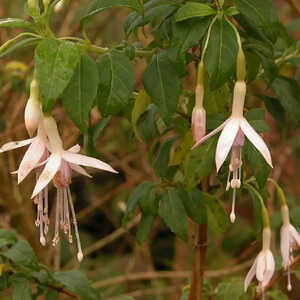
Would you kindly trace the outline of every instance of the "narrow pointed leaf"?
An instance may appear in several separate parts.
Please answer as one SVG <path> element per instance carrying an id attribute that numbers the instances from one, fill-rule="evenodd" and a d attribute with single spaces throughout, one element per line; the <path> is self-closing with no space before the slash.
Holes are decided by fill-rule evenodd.
<path id="1" fill-rule="evenodd" d="M 87 127 L 87 123 L 89 116 L 90 111 L 93 107 L 95 98 L 96 98 L 99 80 L 99 76 L 96 62 L 93 59 L 86 55 L 82 55 L 74 73 L 73 77 L 70 82 L 63 95 L 63 104 L 67 112 L 70 117 L 81 131 L 85 132 Z"/>
<path id="2" fill-rule="evenodd" d="M 154 56 L 151 62 L 146 69 L 143 75 L 143 83 L 147 92 L 150 96 L 152 100 L 158 107 L 163 117 L 167 120 L 174 114 L 176 110 L 180 92 L 181 86 L 180 80 L 177 72 L 175 67 L 171 63 L 168 58 L 167 53 L 163 52 Z"/>
<path id="3" fill-rule="evenodd" d="M 213 24 L 207 50 L 205 56 L 205 65 L 210 78 L 211 84 L 211 89 L 216 89 L 223 85 L 230 77 L 234 75 L 235 71 L 237 53 L 238 49 L 237 44 L 235 33 L 232 27 L 223 19 L 222 20 L 218 20 Z"/>
<path id="4" fill-rule="evenodd" d="M 176 189 L 172 188 L 168 188 L 164 193 L 161 198 L 159 210 L 159 214 L 169 228 L 182 239 L 186 242 L 188 239 L 188 228 L 187 215 L 184 206 Z"/>

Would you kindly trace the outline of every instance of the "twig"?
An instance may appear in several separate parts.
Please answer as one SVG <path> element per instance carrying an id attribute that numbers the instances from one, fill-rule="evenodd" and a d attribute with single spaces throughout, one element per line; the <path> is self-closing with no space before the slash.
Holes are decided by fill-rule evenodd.
<path id="1" fill-rule="evenodd" d="M 294 0 L 288 0 L 291 6 L 294 8 L 298 15 L 300 15 L 300 5 L 298 1 Z"/>
<path id="2" fill-rule="evenodd" d="M 106 286 L 117 285 L 129 281 L 146 280 L 150 280 L 166 278 L 188 278 L 192 275 L 191 271 L 161 271 L 159 272 L 148 272 L 128 274 L 110 278 L 93 283 L 93 287 L 97 288 L 108 287 Z M 241 271 L 247 268 L 251 265 L 252 261 L 247 261 L 239 265 L 225 269 L 205 271 L 204 273 L 204 277 L 211 278 L 215 278 L 233 274 Z"/>
<path id="3" fill-rule="evenodd" d="M 284 275 L 286 271 L 283 268 L 277 272 L 273 277 L 271 281 L 269 283 L 265 288 L 264 291 L 265 292 L 271 287 Z M 296 267 L 300 265 L 300 255 L 298 255 L 294 260 L 292 264 L 290 265 L 290 269 L 292 270 L 296 268 Z M 260 299 L 260 298 L 262 295 L 262 291 L 258 291 L 254 297 L 253 296 L 253 300 L 255 300 Z"/>

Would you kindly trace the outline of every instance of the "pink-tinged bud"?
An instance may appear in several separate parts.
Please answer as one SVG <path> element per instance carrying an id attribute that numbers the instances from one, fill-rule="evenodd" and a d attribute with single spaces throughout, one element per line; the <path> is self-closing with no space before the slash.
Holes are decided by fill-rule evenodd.
<path id="1" fill-rule="evenodd" d="M 29 135 L 31 137 L 37 129 L 38 128 L 41 116 L 41 110 L 39 100 L 39 88 L 38 84 L 36 80 L 33 80 L 31 84 L 30 91 L 30 97 L 27 102 L 24 115 L 25 123 L 26 128 Z"/>
<path id="2" fill-rule="evenodd" d="M 206 112 L 204 108 L 195 106 L 192 113 L 192 130 L 194 142 L 196 143 L 204 137 L 206 133 Z"/>

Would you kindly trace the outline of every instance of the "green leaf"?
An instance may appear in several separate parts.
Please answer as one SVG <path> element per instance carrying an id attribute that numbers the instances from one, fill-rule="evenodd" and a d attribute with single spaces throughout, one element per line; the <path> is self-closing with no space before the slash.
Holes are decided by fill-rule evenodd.
<path id="1" fill-rule="evenodd" d="M 70 42 L 62 42 L 52 39 L 46 39 L 41 41 L 35 51 L 35 68 L 36 74 L 40 87 L 43 106 L 43 110 L 48 113 L 52 108 L 56 101 L 62 94 L 72 78 L 78 62 L 79 62 L 80 56 L 79 51 L 75 44 Z"/>
<path id="2" fill-rule="evenodd" d="M 243 151 L 248 159 L 251 169 L 255 178 L 256 178 L 259 185 L 262 189 L 265 186 L 266 182 L 271 170 L 271 168 L 267 163 L 263 157 L 253 144 L 252 144 L 247 140 L 246 140 Z"/>
<path id="3" fill-rule="evenodd" d="M 136 236 L 137 240 L 140 245 L 144 243 L 148 237 L 151 232 L 153 223 L 154 223 L 155 217 L 156 216 L 144 214 L 143 213 L 142 218 L 138 226 L 138 228 Z"/>
<path id="4" fill-rule="evenodd" d="M 264 132 L 269 131 L 269 127 L 265 121 L 265 113 L 264 109 L 263 109 L 257 108 L 259 109 L 253 109 L 248 111 L 245 115 L 246 119 L 248 120 L 250 124 L 256 131 L 260 133 Z"/>
<path id="5" fill-rule="evenodd" d="M 231 281 L 227 282 L 223 282 L 218 285 L 217 290 L 217 295 L 216 300 L 225 300 L 234 299 L 238 300 L 243 294 L 244 296 L 244 290 L 243 286 L 244 286 L 243 280 L 239 279 L 232 279 Z"/>
<path id="6" fill-rule="evenodd" d="M 268 39 L 272 42 L 276 42 L 276 29 L 275 31 L 274 26 L 278 21 L 275 9 L 270 0 L 262 0 L 258 1 L 254 0 L 233 0 L 233 2 L 236 6 L 240 13 L 238 20 L 241 20 L 242 26 L 255 36 L 257 36 L 264 40 Z"/>
<path id="7" fill-rule="evenodd" d="M 31 285 L 29 280 L 21 273 L 16 273 L 11 277 L 13 288 L 14 286 L 12 297 L 13 300 L 30 300 L 32 299 L 31 292 Z"/>
<path id="8" fill-rule="evenodd" d="M 97 290 L 91 287 L 89 283 L 88 279 L 85 275 L 85 274 L 77 270 L 70 270 L 72 271 L 60 272 L 55 272 L 53 275 L 54 280 L 66 287 L 66 288 L 80 296 L 82 300 L 97 300 L 101 299 L 99 294 Z"/>
<path id="9" fill-rule="evenodd" d="M 185 58 L 188 50 L 197 44 L 201 39 L 205 33 L 208 27 L 211 18 L 206 18 L 202 18 L 198 20 L 190 20 L 185 22 L 177 23 L 173 23 L 173 34 L 170 48 L 168 52 L 169 59 L 174 63 L 178 63 L 178 60 L 182 60 L 184 68 L 186 63 Z"/>
<path id="10" fill-rule="evenodd" d="M 188 2 L 178 10 L 175 16 L 176 18 L 176 22 L 182 21 L 188 19 L 198 17 L 202 17 L 211 15 L 216 14 L 216 11 L 208 5 L 207 4 L 191 2 Z"/>
<path id="11" fill-rule="evenodd" d="M 50 289 L 46 292 L 45 299 L 46 300 L 56 300 L 59 294 L 58 291 L 51 289 Z"/>
<path id="12" fill-rule="evenodd" d="M 211 29 L 211 33 L 206 53 L 205 54 L 205 63 L 206 69 L 209 75 L 211 83 L 211 88 L 216 89 L 223 85 L 230 77 L 234 75 L 238 48 L 235 33 L 232 27 L 223 19 L 221 20 L 216 20 Z"/>
<path id="13" fill-rule="evenodd" d="M 19 241 L 13 246 L 2 254 L 4 256 L 9 259 L 14 263 L 21 266 L 26 267 L 33 269 L 38 269 L 38 260 L 28 242 L 24 240 L 20 240 L 22 241 Z"/>
<path id="14" fill-rule="evenodd" d="M 180 92 L 181 88 L 181 83 L 175 67 L 171 63 L 168 59 L 167 52 L 163 52 L 153 56 L 151 63 L 147 67 L 143 75 L 143 83 L 145 88 L 147 92 L 150 96 L 152 100 L 158 107 L 163 117 L 167 120 L 174 114 L 176 110 Z"/>
<path id="15" fill-rule="evenodd" d="M 283 123 L 284 123 L 286 119 L 284 110 L 278 99 L 271 97 L 263 95 L 258 95 L 258 97 L 262 99 L 264 102 L 267 109 L 270 113 L 278 122 Z"/>
<path id="16" fill-rule="evenodd" d="M 97 65 L 95 61 L 87 55 L 82 55 L 78 63 L 72 79 L 71 80 L 62 97 L 64 106 L 69 116 L 80 130 L 85 133 L 87 127 L 87 123 L 89 116 L 90 111 L 93 107 L 95 98 L 96 98 L 99 81 L 99 77 L 98 72 Z"/>
<path id="17" fill-rule="evenodd" d="M 150 97 L 148 95 L 144 89 L 140 90 L 138 95 L 135 101 L 134 107 L 132 111 L 132 124 L 135 134 L 136 138 L 141 141 L 142 141 L 142 138 L 140 136 L 137 125 L 138 121 L 141 116 L 147 109 L 151 101 Z"/>
<path id="18" fill-rule="evenodd" d="M 153 167 L 156 175 L 160 177 L 168 177 L 169 173 L 168 170 L 169 172 L 170 154 L 171 148 L 176 138 L 169 138 L 164 141 L 161 146 L 155 160 Z"/>
<path id="19" fill-rule="evenodd" d="M 152 104 L 150 104 L 147 109 L 140 117 L 137 124 L 138 131 L 141 137 L 144 141 L 149 141 L 156 137 L 159 133 L 157 127 L 156 116 L 157 118 L 158 113 L 158 109 L 156 105 Z"/>
<path id="20" fill-rule="evenodd" d="M 14 18 L 8 18 L 4 19 L 0 19 L 0 27 L 13 28 L 22 28 L 31 29 L 34 27 L 33 24 L 22 19 Z"/>
<path id="21" fill-rule="evenodd" d="M 260 201 L 256 194 L 251 188 L 247 188 L 248 191 L 251 197 L 253 206 L 253 228 L 254 232 L 256 235 L 260 234 L 263 225 L 262 222 L 262 210 Z"/>
<path id="22" fill-rule="evenodd" d="M 188 191 L 185 191 L 183 187 L 181 185 L 178 189 L 178 192 L 183 203 L 186 211 L 189 217 L 195 222 L 199 224 L 202 224 L 207 222 L 206 208 L 203 200 L 204 194 L 202 194 L 199 190 L 195 188 Z"/>
<path id="23" fill-rule="evenodd" d="M 169 228 L 182 239 L 186 242 L 188 239 L 188 228 L 187 215 L 184 206 L 176 189 L 174 188 L 168 188 L 162 196 L 160 203 L 159 210 L 159 214 Z"/>
<path id="24" fill-rule="evenodd" d="M 168 18 L 178 9 L 179 1 L 177 0 L 151 0 L 144 4 L 144 14 L 142 15 L 137 12 L 132 12 L 128 17 L 124 25 L 124 29 L 126 36 L 128 36 L 139 27 L 147 24 L 153 22 L 158 19 L 159 24 L 163 23 L 164 19 Z"/>
<path id="25" fill-rule="evenodd" d="M 12 52 L 16 50 L 21 49 L 25 47 L 37 44 L 41 39 L 39 38 L 34 38 L 30 37 L 32 38 L 26 38 L 19 41 L 13 42 L 15 43 L 9 43 L 11 44 L 7 47 L 1 47 L 0 50 L 0 58 L 1 58 Z"/>
<path id="26" fill-rule="evenodd" d="M 283 76 L 279 76 L 274 80 L 272 84 L 272 88 L 277 95 L 280 102 L 283 107 L 290 116 L 297 126 L 300 126 L 300 108 L 299 110 L 300 100 L 299 96 L 300 94 L 300 88 L 298 84 L 295 80 Z"/>
<path id="27" fill-rule="evenodd" d="M 141 12 L 141 6 L 138 2 L 137 0 L 94 0 L 88 13 L 83 19 L 82 21 L 86 20 L 85 19 L 94 15 L 101 12 L 106 9 L 116 7 L 127 7 L 132 9 L 138 12 Z"/>
<path id="28" fill-rule="evenodd" d="M 15 244 L 17 241 L 17 237 L 15 232 L 4 229 L 0 229 L 0 248 L 4 246 L 11 245 Z"/>
<path id="29" fill-rule="evenodd" d="M 153 215 L 154 217 L 157 213 L 158 207 L 158 199 L 156 196 L 155 185 L 153 185 L 153 187 L 149 190 L 147 192 L 144 196 L 139 199 L 139 201 L 141 208 L 143 212 L 144 213 L 148 215 Z"/>
<path id="30" fill-rule="evenodd" d="M 215 151 L 217 143 L 217 137 L 211 137 L 208 141 L 194 149 L 187 156 L 186 160 L 184 164 L 185 172 L 185 184 L 190 188 L 197 186 L 204 178 L 208 176 L 215 167 Z"/>
<path id="31" fill-rule="evenodd" d="M 100 82 L 98 90 L 98 103 L 99 109 L 104 116 L 115 114 L 119 112 L 125 108 L 128 104 L 134 90 L 135 84 L 135 75 L 134 70 L 128 58 L 125 54 L 121 52 L 116 50 L 112 50 L 111 52 L 100 56 L 98 62 L 98 69 L 100 77 Z"/>
<path id="32" fill-rule="evenodd" d="M 131 194 L 129 197 L 127 202 L 127 206 L 125 216 L 133 212 L 140 200 L 146 197 L 151 193 L 151 191 L 154 187 L 155 186 L 153 182 L 146 181 L 141 183 L 140 183 Z"/>

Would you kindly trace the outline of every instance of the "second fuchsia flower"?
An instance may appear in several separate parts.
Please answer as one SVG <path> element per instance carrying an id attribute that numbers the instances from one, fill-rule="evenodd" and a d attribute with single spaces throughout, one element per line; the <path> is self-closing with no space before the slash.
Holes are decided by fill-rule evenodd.
<path id="1" fill-rule="evenodd" d="M 243 112 L 246 93 L 246 83 L 243 81 L 237 81 L 234 88 L 232 114 L 226 121 L 217 128 L 201 139 L 194 145 L 194 148 L 206 141 L 209 138 L 221 131 L 222 131 L 217 144 L 215 160 L 216 162 L 217 172 L 219 171 L 231 150 L 232 150 L 231 164 L 228 171 L 233 173 L 233 177 L 230 181 L 230 173 L 228 177 L 227 190 L 230 186 L 234 190 L 231 217 L 231 221 L 234 222 L 235 218 L 235 213 L 234 213 L 236 189 L 240 187 L 241 183 L 241 173 L 242 157 L 241 153 L 244 142 L 244 134 L 262 155 L 268 164 L 272 167 L 272 161 L 270 152 L 267 146 L 261 137 L 253 128 L 243 116 Z"/>

